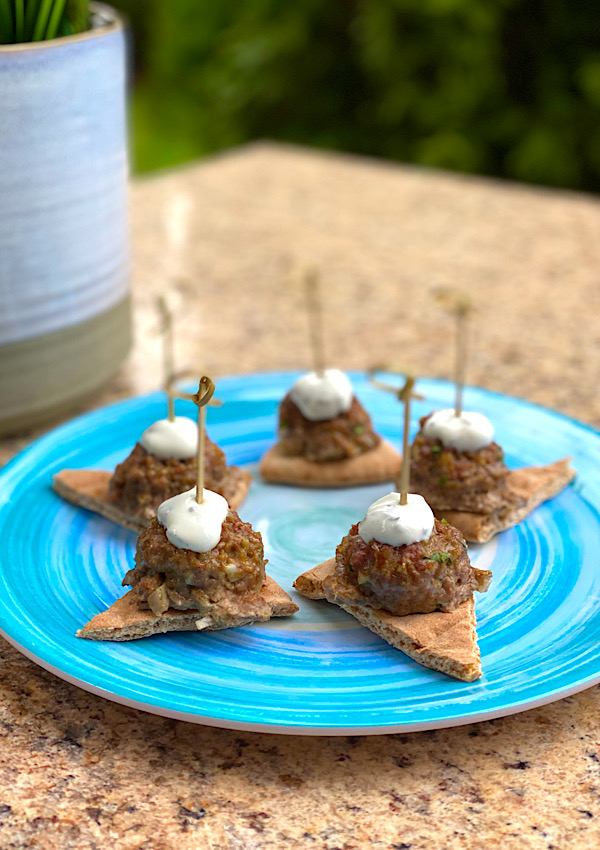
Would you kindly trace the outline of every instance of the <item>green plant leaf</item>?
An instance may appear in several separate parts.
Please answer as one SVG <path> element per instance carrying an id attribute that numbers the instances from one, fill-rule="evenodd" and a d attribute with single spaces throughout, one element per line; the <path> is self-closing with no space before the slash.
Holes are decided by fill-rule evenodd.
<path id="1" fill-rule="evenodd" d="M 49 40 L 50 39 L 55 38 L 59 27 L 66 3 L 66 0 L 54 0 L 53 6 L 46 31 L 45 35 L 45 39 Z"/>
<path id="2" fill-rule="evenodd" d="M 22 42 L 24 39 L 24 0 L 14 0 L 14 10 L 15 32 L 15 42 Z"/>
<path id="3" fill-rule="evenodd" d="M 24 32 L 24 41 L 31 41 L 33 37 L 33 33 L 39 10 L 41 0 L 27 0 L 25 13 Z"/>
<path id="4" fill-rule="evenodd" d="M 44 40 L 44 36 L 47 26 L 49 17 L 52 10 L 53 0 L 41 0 L 39 11 L 35 22 L 32 39 L 33 42 Z"/>
<path id="5" fill-rule="evenodd" d="M 64 20 L 71 33 L 78 33 L 86 31 L 89 27 L 90 19 L 89 4 L 89 0 L 67 0 Z"/>
<path id="6" fill-rule="evenodd" d="M 13 20 L 11 0 L 0 0 L 0 43 L 8 44 L 13 43 L 15 39 L 14 32 L 14 24 Z"/>

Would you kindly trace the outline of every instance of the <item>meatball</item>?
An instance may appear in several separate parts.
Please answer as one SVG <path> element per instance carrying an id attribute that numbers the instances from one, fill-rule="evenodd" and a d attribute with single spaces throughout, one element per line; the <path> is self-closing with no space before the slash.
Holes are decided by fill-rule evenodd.
<path id="1" fill-rule="evenodd" d="M 503 460 L 503 451 L 497 443 L 493 442 L 478 451 L 462 451 L 446 447 L 438 440 L 433 440 L 424 436 L 423 427 L 429 416 L 420 420 L 421 429 L 417 434 L 412 445 L 410 478 L 412 491 L 423 496 L 434 510 L 452 510 L 488 513 L 511 502 L 511 496 L 505 482 L 509 471 Z"/>
<path id="2" fill-rule="evenodd" d="M 373 608 L 381 608 L 400 616 L 415 613 L 455 610 L 460 604 L 471 597 L 473 590 L 487 590 L 492 573 L 473 568 L 470 563 L 465 540 L 460 531 L 447 523 L 436 519 L 433 532 L 427 540 L 397 547 L 373 540 L 367 544 L 358 533 L 358 524 L 354 525 L 336 549 L 336 576 L 357 588 Z"/>
<path id="3" fill-rule="evenodd" d="M 190 489 L 196 485 L 196 458 L 180 460 L 175 458 L 161 459 L 150 453 L 139 442 L 130 454 L 116 469 L 110 481 L 110 493 L 113 501 L 127 513 L 145 519 L 150 519 L 156 515 L 159 505 L 167 499 Z M 207 436 L 205 446 L 205 487 L 214 491 L 227 498 L 232 494 L 228 490 L 227 467 L 224 452 L 213 442 Z"/>
<path id="4" fill-rule="evenodd" d="M 341 460 L 359 455 L 376 447 L 380 442 L 380 437 L 374 432 L 370 417 L 356 397 L 354 396 L 349 410 L 329 420 L 315 421 L 306 418 L 290 397 L 289 392 L 281 402 L 279 416 L 279 447 L 286 455 L 301 456 L 316 463 Z"/>
<path id="5" fill-rule="evenodd" d="M 201 553 L 175 546 L 167 538 L 165 529 L 155 517 L 139 537 L 135 559 L 136 566 L 125 575 L 122 584 L 131 586 L 135 591 L 141 607 L 155 607 L 148 600 L 151 594 L 163 587 L 167 603 L 163 608 L 208 610 L 212 603 L 220 602 L 232 594 L 237 596 L 260 591 L 265 579 L 265 566 L 264 551 L 261 534 L 253 530 L 251 525 L 242 521 L 234 511 L 229 511 L 222 527 L 221 540 L 211 551 Z"/>

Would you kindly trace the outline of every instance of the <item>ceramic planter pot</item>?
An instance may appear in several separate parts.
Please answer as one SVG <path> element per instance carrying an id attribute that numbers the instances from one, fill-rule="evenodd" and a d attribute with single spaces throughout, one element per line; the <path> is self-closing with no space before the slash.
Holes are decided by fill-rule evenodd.
<path id="1" fill-rule="evenodd" d="M 65 413 L 94 391 L 118 370 L 130 346 L 129 285 L 129 242 L 127 204 L 128 163 L 126 129 L 126 41 L 121 18 L 108 6 L 93 3 L 93 28 L 83 34 L 36 44 L 0 45 L 0 433 L 8 433 Z"/>

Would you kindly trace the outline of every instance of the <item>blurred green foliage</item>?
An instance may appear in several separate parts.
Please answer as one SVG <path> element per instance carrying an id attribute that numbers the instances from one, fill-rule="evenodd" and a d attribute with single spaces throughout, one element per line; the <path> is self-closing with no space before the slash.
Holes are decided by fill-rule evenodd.
<path id="1" fill-rule="evenodd" d="M 600 190 L 600 14 L 588 0 L 275 0 L 114 0 L 114 5 L 128 13 L 134 34 L 136 81 L 134 101 L 135 161 L 139 171 L 162 167 L 252 139 L 272 138 L 468 172 L 474 172 L 557 186 Z"/>

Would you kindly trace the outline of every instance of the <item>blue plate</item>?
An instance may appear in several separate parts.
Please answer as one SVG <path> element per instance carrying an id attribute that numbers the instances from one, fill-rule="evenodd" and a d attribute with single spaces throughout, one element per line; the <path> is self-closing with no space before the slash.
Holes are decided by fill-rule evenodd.
<path id="1" fill-rule="evenodd" d="M 543 464 L 571 454 L 579 474 L 575 484 L 533 513 L 525 522 L 485 545 L 469 547 L 474 564 L 493 570 L 492 587 L 477 599 L 478 630 L 484 676 L 468 685 L 419 666 L 330 604 L 299 599 L 291 587 L 297 574 L 333 555 L 337 542 L 387 487 L 375 486 L 328 491 L 266 485 L 256 479 L 240 514 L 262 533 L 272 576 L 296 598 L 301 610 L 292 618 L 219 632 L 170 634 L 128 643 L 95 643 L 74 638 L 78 628 L 122 594 L 121 579 L 134 560 L 136 535 L 60 500 L 51 490 L 52 474 L 66 467 L 113 468 L 130 450 L 143 429 L 166 412 L 162 393 L 133 399 L 85 415 L 51 432 L 12 461 L 0 474 L 0 538 L 2 546 L 0 585 L 0 632 L 24 654 L 62 678 L 109 699 L 163 715 L 229 728 L 301 734 L 376 734 L 452 726 L 510 714 L 555 700 L 600 682 L 600 518 L 600 436 L 587 427 L 549 410 L 477 389 L 466 390 L 466 405 L 490 416 L 510 466 Z M 225 406 L 208 410 L 209 434 L 224 447 L 230 462 L 255 468 L 258 460 L 274 439 L 277 403 L 293 381 L 294 374 L 266 374 L 220 380 L 216 389 Z M 361 376 L 353 375 L 356 391 L 372 414 L 378 430 L 397 444 L 402 412 L 393 397 L 370 388 Z M 428 400 L 414 404 L 413 432 L 425 412 L 452 404 L 453 387 L 441 381 L 421 380 L 418 387 Z M 193 404 L 181 401 L 180 413 L 195 415 Z"/>

